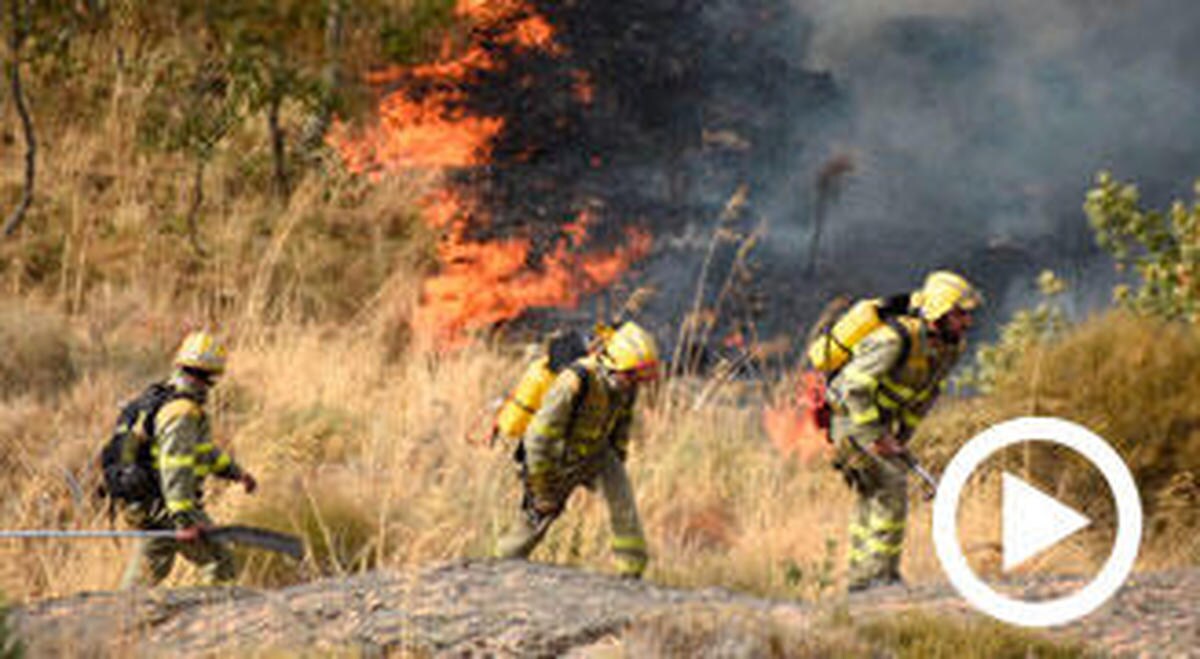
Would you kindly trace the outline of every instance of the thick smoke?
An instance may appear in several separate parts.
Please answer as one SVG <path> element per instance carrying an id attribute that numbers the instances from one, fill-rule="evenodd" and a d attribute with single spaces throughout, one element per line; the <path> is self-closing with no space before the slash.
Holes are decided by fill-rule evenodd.
<path id="1" fill-rule="evenodd" d="M 912 288 L 930 268 L 955 267 L 983 284 L 995 321 L 1032 296 L 1032 279 L 1041 268 L 1054 268 L 1072 284 L 1080 311 L 1104 303 L 1112 276 L 1110 261 L 1095 248 L 1081 208 L 1085 189 L 1100 168 L 1137 181 L 1153 205 L 1185 193 L 1200 167 L 1200 5 L 1190 0 L 611 0 L 533 1 L 529 4 L 553 26 L 566 55 L 518 50 L 498 40 L 487 48 L 507 65 L 469 80 L 464 110 L 507 119 L 488 167 L 461 175 L 494 220 L 482 233 L 531 232 L 540 244 L 553 245 L 563 223 L 585 207 L 599 218 L 596 241 L 617 240 L 628 223 L 647 226 L 656 237 L 656 252 L 633 276 L 659 291 L 644 311 L 646 321 L 661 330 L 675 327 L 690 307 L 705 262 L 706 305 L 712 306 L 731 265 L 742 265 L 724 311 L 769 335 L 797 330 L 833 293 L 877 294 Z M 748 202 L 722 224 L 727 239 L 708 249 L 726 201 L 744 185 Z M 767 235 L 739 262 L 740 238 L 765 225 Z M 810 258 L 819 217 L 822 221 L 818 258 Z M 718 339 L 738 324 L 727 322 L 713 333 Z"/>
<path id="2" fill-rule="evenodd" d="M 827 274 L 863 269 L 874 273 L 865 283 L 916 282 L 922 270 L 939 265 L 958 267 L 979 278 L 995 300 L 1010 299 L 992 312 L 1000 318 L 1030 290 L 1032 275 L 1043 267 L 1055 268 L 1073 283 L 1080 308 L 1103 303 L 1111 276 L 1111 263 L 1094 248 L 1080 204 L 1096 171 L 1107 168 L 1139 183 L 1152 203 L 1163 204 L 1173 195 L 1184 194 L 1200 171 L 1200 4 L 1183 0 L 1007 0 L 803 0 L 799 3 L 815 27 L 806 63 L 828 72 L 851 99 L 849 118 L 838 139 L 855 153 L 858 166 L 829 218 L 831 240 L 825 253 Z M 809 229 L 802 221 L 794 227 L 801 236 Z"/>

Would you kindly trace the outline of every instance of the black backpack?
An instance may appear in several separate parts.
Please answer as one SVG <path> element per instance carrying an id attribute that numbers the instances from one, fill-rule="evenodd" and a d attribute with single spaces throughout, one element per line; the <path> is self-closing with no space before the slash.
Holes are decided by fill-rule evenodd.
<path id="1" fill-rule="evenodd" d="M 189 397 L 163 381 L 151 385 L 138 396 L 124 405 L 120 412 L 112 435 L 101 450 L 99 459 L 103 482 L 98 491 L 99 496 L 108 498 L 111 505 L 119 501 L 129 503 L 148 503 L 161 500 L 162 496 L 158 474 L 151 453 L 155 432 L 155 418 L 159 410 L 171 400 Z"/>

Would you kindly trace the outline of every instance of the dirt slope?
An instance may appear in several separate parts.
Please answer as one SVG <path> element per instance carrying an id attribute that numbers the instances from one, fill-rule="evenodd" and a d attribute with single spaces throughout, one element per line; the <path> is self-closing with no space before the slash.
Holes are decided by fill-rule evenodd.
<path id="1" fill-rule="evenodd" d="M 664 619 L 692 616 L 721 621 L 703 642 L 710 656 L 761 656 L 775 653 L 779 629 L 796 638 L 806 638 L 835 610 L 847 608 L 851 616 L 868 616 L 912 609 L 972 617 L 964 602 L 941 585 L 907 591 L 892 589 L 839 602 L 816 605 L 759 599 L 719 589 L 679 590 L 561 567 L 523 563 L 456 562 L 410 572 L 377 572 L 342 580 L 325 580 L 277 591 L 186 589 L 160 592 L 94 593 L 32 604 L 14 612 L 14 623 L 32 654 L 143 655 L 209 655 L 269 648 L 287 652 L 310 651 L 379 655 L 620 656 L 670 655 L 684 652 L 669 635 L 649 632 Z M 1200 656 L 1200 569 L 1143 575 L 1132 580 L 1111 603 L 1084 621 L 1053 632 L 1056 636 L 1085 640 L 1097 649 L 1114 653 L 1153 656 Z M 1051 583 L 1025 583 L 1019 589 L 1029 593 L 1071 589 L 1079 582 L 1063 578 Z"/>

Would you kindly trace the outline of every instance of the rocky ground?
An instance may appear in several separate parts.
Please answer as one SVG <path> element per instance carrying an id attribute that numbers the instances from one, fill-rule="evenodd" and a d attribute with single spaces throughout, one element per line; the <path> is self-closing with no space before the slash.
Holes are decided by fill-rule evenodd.
<path id="1" fill-rule="evenodd" d="M 92 593 L 35 603 L 14 611 L 13 623 L 31 655 L 108 656 L 144 655 L 205 656 L 268 651 L 371 656 L 695 656 L 780 656 L 781 629 L 792 639 L 805 639 L 832 615 L 871 616 L 912 609 L 967 618 L 976 615 L 943 584 L 906 590 L 889 589 L 834 602 L 814 604 L 760 599 L 720 589 L 680 590 L 563 567 L 535 564 L 462 561 L 409 572 L 377 572 L 340 580 L 325 580 L 273 592 L 238 588 Z M 1200 656 L 1200 570 L 1148 574 L 1134 577 L 1111 602 L 1083 621 L 1051 632 L 1058 638 L 1081 639 L 1100 652 L 1136 656 Z M 1028 594 L 1069 590 L 1079 583 L 1062 577 L 1051 582 L 1030 582 L 1014 586 Z M 668 630 L 682 628 L 703 638 L 682 638 Z"/>

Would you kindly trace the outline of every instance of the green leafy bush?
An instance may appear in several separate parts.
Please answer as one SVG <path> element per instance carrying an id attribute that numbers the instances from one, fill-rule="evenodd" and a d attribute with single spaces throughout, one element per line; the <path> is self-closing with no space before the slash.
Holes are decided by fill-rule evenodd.
<path id="1" fill-rule="evenodd" d="M 1132 265 L 1140 280 L 1134 288 L 1120 285 L 1114 293 L 1119 301 L 1138 311 L 1172 319 L 1200 322 L 1200 179 L 1195 186 L 1196 199 L 1190 206 L 1177 199 L 1166 212 L 1141 209 L 1138 189 L 1132 184 L 1118 182 L 1107 172 L 1100 172 L 1094 188 L 1087 193 L 1084 209 L 1095 232 L 1098 243 L 1116 258 L 1119 269 Z"/>
<path id="2" fill-rule="evenodd" d="M 976 354 L 975 364 L 957 380 L 957 385 L 973 387 L 985 393 L 992 391 L 1000 378 L 1012 371 L 1019 358 L 1035 346 L 1052 342 L 1061 336 L 1068 327 L 1067 319 L 1059 300 L 1068 285 L 1050 270 L 1044 270 L 1036 280 L 1042 299 L 1034 308 L 1019 310 L 1010 321 L 1001 328 L 997 342 L 980 346 Z"/>

